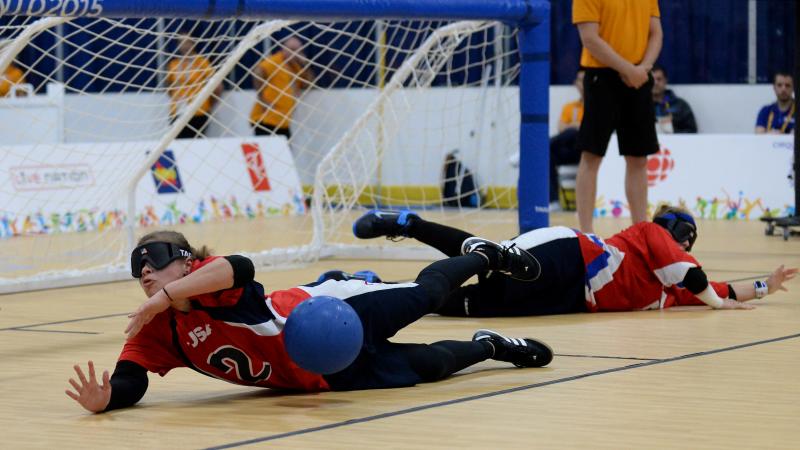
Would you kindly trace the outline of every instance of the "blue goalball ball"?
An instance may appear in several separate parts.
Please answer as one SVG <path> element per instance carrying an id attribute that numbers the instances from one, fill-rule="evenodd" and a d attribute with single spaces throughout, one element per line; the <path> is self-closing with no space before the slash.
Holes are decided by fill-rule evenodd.
<path id="1" fill-rule="evenodd" d="M 295 307 L 288 316 L 283 332 L 285 347 L 291 359 L 303 369 L 320 374 L 331 374 L 341 371 L 351 364 L 358 355 L 363 344 L 363 328 L 359 317 L 351 306 L 338 298 L 327 296 L 318 296 L 307 299 Z"/>

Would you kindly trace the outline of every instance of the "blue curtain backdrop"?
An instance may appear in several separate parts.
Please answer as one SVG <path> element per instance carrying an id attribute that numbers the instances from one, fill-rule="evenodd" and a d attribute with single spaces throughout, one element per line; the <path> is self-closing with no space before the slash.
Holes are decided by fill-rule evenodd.
<path id="1" fill-rule="evenodd" d="M 659 0 L 664 32 L 664 45 L 659 61 L 668 71 L 671 83 L 746 83 L 748 74 L 748 0 Z M 757 4 L 757 66 L 758 82 L 768 82 L 775 71 L 793 67 L 796 0 L 759 0 Z M 571 84 L 578 66 L 580 51 L 580 41 L 576 28 L 571 22 L 572 0 L 552 0 L 552 67 L 551 79 L 553 84 Z"/>
<path id="2" fill-rule="evenodd" d="M 795 17 L 797 5 L 797 0 L 782 0 L 774 1 L 761 0 L 759 4 L 757 19 L 757 34 L 758 38 L 757 51 L 758 68 L 757 72 L 758 82 L 771 82 L 775 71 L 783 70 L 792 73 L 794 67 L 795 21 Z"/>

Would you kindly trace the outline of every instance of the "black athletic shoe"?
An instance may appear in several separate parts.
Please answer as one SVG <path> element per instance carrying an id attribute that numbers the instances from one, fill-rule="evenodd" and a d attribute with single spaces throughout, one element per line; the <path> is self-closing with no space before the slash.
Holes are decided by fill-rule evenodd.
<path id="1" fill-rule="evenodd" d="M 355 236 L 361 239 L 366 239 L 384 236 L 389 238 L 402 237 L 408 237 L 407 232 L 411 218 L 420 218 L 417 214 L 409 210 L 396 211 L 380 210 L 376 209 L 367 212 L 353 223 L 353 232 Z"/>
<path id="2" fill-rule="evenodd" d="M 494 347 L 495 351 L 492 359 L 500 361 L 510 362 L 519 367 L 541 367 L 545 366 L 551 362 L 553 358 L 553 353 L 551 348 L 544 343 L 533 339 L 525 338 L 509 338 L 490 330 L 482 329 L 475 332 L 472 338 L 473 341 L 477 341 L 488 340 Z"/>
<path id="3" fill-rule="evenodd" d="M 464 240 L 461 249 L 462 254 L 475 253 L 480 254 L 486 258 L 490 265 L 489 269 L 499 271 L 508 275 L 512 278 L 524 281 L 533 281 L 539 278 L 541 271 L 541 266 L 538 260 L 526 250 L 518 247 L 514 244 L 506 246 L 478 237 L 471 237 Z M 491 253 L 497 254 L 497 258 L 492 258 Z"/>

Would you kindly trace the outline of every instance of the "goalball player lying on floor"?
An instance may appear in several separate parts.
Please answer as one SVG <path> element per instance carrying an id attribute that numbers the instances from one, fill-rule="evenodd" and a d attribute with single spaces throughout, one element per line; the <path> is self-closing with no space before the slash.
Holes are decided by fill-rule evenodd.
<path id="1" fill-rule="evenodd" d="M 327 280 L 265 294 L 263 286 L 254 280 L 254 269 L 251 260 L 241 256 L 211 257 L 204 246 L 199 251 L 191 247 L 182 234 L 170 230 L 145 235 L 131 254 L 132 277 L 137 278 L 148 299 L 133 313 L 126 331 L 128 336 L 112 376 L 106 370 L 98 383 L 93 362 L 88 362 L 88 378 L 79 365 L 74 366 L 78 380 L 69 379 L 73 389 L 65 393 L 89 411 L 99 412 L 132 406 L 142 398 L 148 387 L 147 371 L 165 375 L 173 368 L 189 367 L 205 375 L 242 385 L 306 391 L 347 390 L 402 387 L 440 380 L 462 369 L 488 359 L 510 362 L 517 367 L 541 367 L 552 361 L 552 350 L 544 343 L 531 339 L 511 339 L 489 330 L 478 330 L 469 341 L 441 341 L 430 344 L 403 344 L 389 341 L 398 331 L 427 314 L 440 309 L 451 292 L 475 274 L 488 270 L 499 271 L 524 279 L 532 277 L 533 262 L 527 253 L 514 252 L 490 241 L 476 241 L 467 254 L 435 262 L 421 271 L 414 282 L 394 284 L 366 283 L 361 280 Z M 351 308 L 364 328 L 342 370 L 311 372 L 300 367 L 287 350 L 290 336 L 285 336 L 293 310 L 301 310 L 304 299 L 337 297 Z"/>
<path id="2" fill-rule="evenodd" d="M 697 226 L 691 214 L 681 207 L 662 206 L 654 215 L 653 221 L 636 224 L 606 239 L 560 226 L 530 231 L 502 244 L 512 250 L 526 250 L 535 260 L 537 276 L 524 282 L 492 270 L 479 274 L 477 283 L 459 287 L 452 292 L 437 313 L 448 316 L 490 317 L 540 315 L 588 312 L 662 309 L 680 305 L 708 305 L 716 309 L 753 309 L 745 301 L 766 296 L 780 290 L 786 290 L 784 282 L 795 277 L 799 269 L 779 267 L 765 281 L 726 283 L 709 281 L 699 262 L 689 253 L 697 238 Z M 385 236 L 389 238 L 409 237 L 431 246 L 450 257 L 469 251 L 477 238 L 462 230 L 424 220 L 415 212 L 373 210 L 363 215 L 353 225 L 354 235 L 363 239 Z"/>

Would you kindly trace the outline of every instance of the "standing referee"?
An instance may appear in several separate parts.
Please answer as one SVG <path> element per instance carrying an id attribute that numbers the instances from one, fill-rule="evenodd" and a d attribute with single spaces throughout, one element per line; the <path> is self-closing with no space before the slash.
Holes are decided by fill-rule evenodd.
<path id="1" fill-rule="evenodd" d="M 649 73 L 661 50 L 663 37 L 658 0 L 573 0 L 573 23 L 577 26 L 583 46 L 581 65 L 586 71 L 584 80 L 585 110 L 579 133 L 577 147 L 582 152 L 577 176 L 576 199 L 580 230 L 593 233 L 593 214 L 597 192 L 597 174 L 612 133 L 617 132 L 620 153 L 626 160 L 625 188 L 633 223 L 647 221 L 647 155 L 656 153 L 659 147 L 655 129 L 655 118 L 651 92 L 653 81 Z"/>

